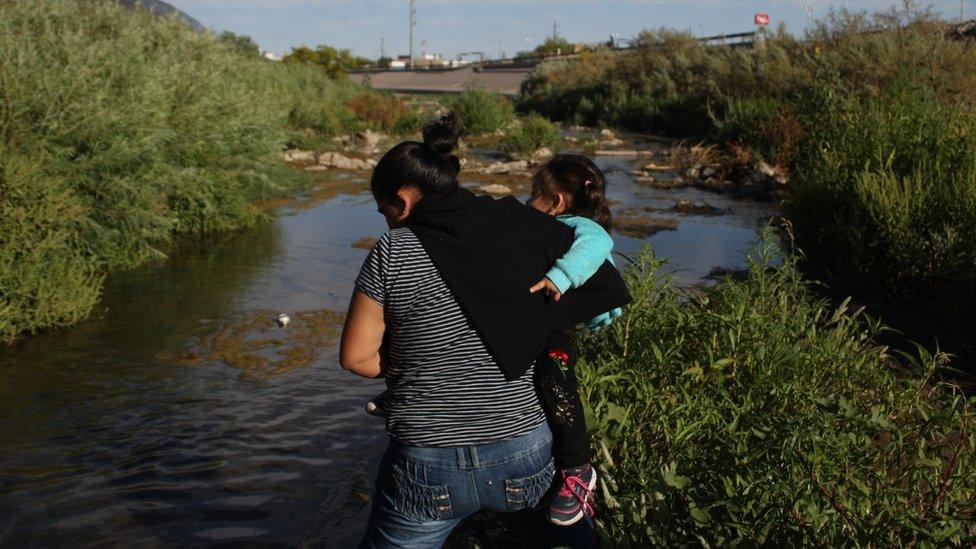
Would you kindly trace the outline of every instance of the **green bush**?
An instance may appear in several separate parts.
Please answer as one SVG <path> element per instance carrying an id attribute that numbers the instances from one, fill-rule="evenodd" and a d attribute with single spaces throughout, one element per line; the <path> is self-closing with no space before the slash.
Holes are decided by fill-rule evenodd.
<path id="1" fill-rule="evenodd" d="M 398 119 L 393 128 L 394 134 L 409 136 L 419 134 L 432 115 L 425 111 L 415 108 L 408 107 Z"/>
<path id="2" fill-rule="evenodd" d="M 554 152 L 561 148 L 562 138 L 559 129 L 545 118 L 533 113 L 523 118 L 518 128 L 502 141 L 502 150 L 509 155 L 522 154 L 530 154 L 543 147 L 548 148 Z"/>
<path id="3" fill-rule="evenodd" d="M 130 267 L 161 255 L 174 233 L 222 230 L 248 226 L 263 218 L 253 201 L 288 191 L 297 178 L 280 176 L 279 159 L 289 118 L 296 122 L 296 95 L 293 70 L 240 53 L 211 34 L 194 32 L 176 19 L 158 18 L 142 10 L 128 10 L 109 0 L 89 1 L 0 2 L 0 254 L 0 337 L 73 322 L 85 316 L 98 296 L 102 275 L 109 269 Z"/>
<path id="4" fill-rule="evenodd" d="M 801 141 L 798 163 L 785 213 L 794 224 L 798 244 L 807 251 L 810 263 L 829 274 L 829 282 L 868 298 L 918 306 L 940 320 L 953 345 L 963 343 L 967 346 L 976 330 L 976 126 L 976 111 L 963 104 L 944 105 L 927 85 L 916 81 L 916 75 L 907 75 L 889 91 L 873 99 L 853 99 L 836 83 L 819 85 L 803 105 L 807 136 Z"/>
<path id="5" fill-rule="evenodd" d="M 494 132 L 505 127 L 514 117 L 514 108 L 511 102 L 502 96 L 477 89 L 471 89 L 447 100 L 447 107 L 454 111 L 457 115 L 465 132 L 473 134 Z"/>
<path id="6" fill-rule="evenodd" d="M 0 149 L 0 337 L 7 339 L 22 331 L 73 322 L 83 318 L 98 299 L 101 277 L 79 247 L 74 243 L 76 233 L 71 224 L 82 222 L 91 214 L 91 208 L 70 186 L 65 178 L 50 174 L 44 160 Z"/>
<path id="7" fill-rule="evenodd" d="M 594 461 L 604 482 L 597 516 L 606 546 L 915 546 L 970 546 L 976 539 L 976 523 L 972 522 L 976 497 L 976 437 L 970 429 L 976 399 L 963 397 L 956 386 L 933 382 L 933 374 L 946 357 L 925 355 L 917 363 L 919 379 L 896 374 L 889 351 L 870 342 L 879 327 L 810 297 L 792 260 L 773 270 L 769 245 L 755 253 L 746 280 L 726 280 L 716 288 L 689 293 L 676 289 L 656 258 L 645 253 L 625 274 L 635 300 L 623 317 L 607 330 L 583 341 L 579 377 L 594 436 Z"/>

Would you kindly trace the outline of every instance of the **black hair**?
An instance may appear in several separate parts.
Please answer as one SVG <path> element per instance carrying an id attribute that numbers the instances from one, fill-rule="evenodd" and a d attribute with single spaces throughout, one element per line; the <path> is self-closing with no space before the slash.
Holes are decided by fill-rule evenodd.
<path id="1" fill-rule="evenodd" d="M 422 195 L 434 194 L 444 196 L 449 196 L 459 189 L 458 176 L 460 169 L 460 160 L 452 153 L 457 146 L 461 131 L 456 115 L 452 112 L 428 123 L 423 130 L 423 142 L 411 141 L 402 142 L 391 149 L 381 158 L 373 172 L 371 180 L 371 189 L 375 199 L 379 202 L 389 203 L 394 201 L 399 190 L 405 187 L 413 187 L 419 190 Z"/>
<path id="2" fill-rule="evenodd" d="M 592 219 L 610 232 L 612 228 L 612 215 L 606 197 L 606 179 L 601 170 L 587 156 L 576 154 L 561 154 L 556 156 L 540 168 L 533 176 L 532 200 L 543 200 L 553 204 L 557 201 L 556 192 L 562 192 L 570 197 L 565 213 L 583 216 Z"/>

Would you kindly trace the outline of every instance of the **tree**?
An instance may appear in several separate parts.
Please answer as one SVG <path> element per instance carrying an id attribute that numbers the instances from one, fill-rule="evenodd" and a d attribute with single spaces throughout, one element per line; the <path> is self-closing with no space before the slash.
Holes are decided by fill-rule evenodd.
<path id="1" fill-rule="evenodd" d="M 227 45 L 232 49 L 237 51 L 242 55 L 246 57 L 257 57 L 261 55 L 259 46 L 254 42 L 250 36 L 244 35 L 238 35 L 229 31 L 223 31 L 218 37 L 218 41 Z"/>
<path id="2" fill-rule="evenodd" d="M 352 54 L 348 49 L 337 49 L 330 46 L 320 45 L 313 50 L 305 46 L 295 48 L 281 60 L 286 63 L 307 63 L 319 65 L 330 78 L 337 79 L 343 78 L 348 70 L 352 68 L 360 68 L 370 64 L 369 60 Z"/>
<path id="3" fill-rule="evenodd" d="M 538 57 L 544 57 L 548 56 L 570 54 L 575 52 L 576 45 L 561 37 L 548 37 L 545 41 L 530 52 L 519 52 L 515 58 L 517 60 Z"/>

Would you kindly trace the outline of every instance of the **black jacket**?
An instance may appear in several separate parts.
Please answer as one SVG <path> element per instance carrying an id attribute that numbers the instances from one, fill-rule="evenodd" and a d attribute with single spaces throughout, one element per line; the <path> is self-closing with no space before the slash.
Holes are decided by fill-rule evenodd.
<path id="1" fill-rule="evenodd" d="M 631 299 L 626 286 L 618 271 L 607 261 L 582 288 L 567 292 L 557 304 L 540 294 L 530 294 L 529 288 L 544 277 L 548 270 L 572 246 L 574 230 L 553 217 L 528 207 L 512 197 L 497 200 L 462 189 L 447 198 L 429 194 L 417 204 L 408 225 L 418 238 L 505 375 L 511 380 L 521 377 L 535 361 L 549 335 L 555 331 L 570 328 L 597 315 L 629 303 Z"/>

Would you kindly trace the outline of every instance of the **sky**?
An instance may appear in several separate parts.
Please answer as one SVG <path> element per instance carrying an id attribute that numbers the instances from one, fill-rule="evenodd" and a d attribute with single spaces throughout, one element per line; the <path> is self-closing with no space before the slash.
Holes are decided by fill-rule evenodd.
<path id="1" fill-rule="evenodd" d="M 573 42 L 607 41 L 612 33 L 626 39 L 635 36 L 643 29 L 665 27 L 690 31 L 698 37 L 754 30 L 753 17 L 758 12 L 769 13 L 773 26 L 783 22 L 792 33 L 802 33 L 810 18 L 822 17 L 832 8 L 872 11 L 889 8 L 894 1 L 849 0 L 844 2 L 821 0 L 769 0 L 762 2 L 739 0 L 690 0 L 682 2 L 661 0 L 416 0 L 415 52 L 419 55 L 424 41 L 428 52 L 451 58 L 462 52 L 481 51 L 494 58 L 533 48 L 553 32 L 554 21 L 559 35 Z M 266 51 L 282 54 L 296 46 L 325 44 L 348 49 L 361 56 L 375 58 L 380 55 L 381 40 L 385 39 L 386 55 L 393 56 L 408 53 L 408 0 L 167 0 L 213 30 L 249 35 Z M 959 17 L 961 0 L 937 0 L 930 3 L 935 11 L 952 20 Z M 962 0 L 966 18 L 976 18 L 976 0 Z"/>

